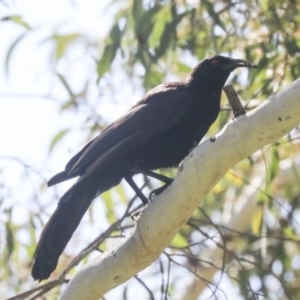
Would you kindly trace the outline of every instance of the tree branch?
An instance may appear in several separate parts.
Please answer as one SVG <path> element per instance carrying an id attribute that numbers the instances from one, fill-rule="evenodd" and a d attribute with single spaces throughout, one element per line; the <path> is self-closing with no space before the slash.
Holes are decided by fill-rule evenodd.
<path id="1" fill-rule="evenodd" d="M 237 119 L 231 120 L 215 138 L 206 140 L 193 150 L 191 154 L 185 159 L 173 183 L 160 195 L 148 204 L 142 216 L 138 221 L 132 233 L 115 249 L 102 254 L 87 265 L 75 276 L 67 286 L 59 300 L 76 299 L 87 300 L 98 299 L 112 289 L 126 281 L 151 264 L 170 243 L 178 231 L 187 221 L 209 191 L 231 167 L 257 150 L 277 140 L 291 131 L 300 121 L 300 80 L 298 79 L 278 95 L 272 97 L 250 113 L 241 116 Z"/>
<path id="2" fill-rule="evenodd" d="M 244 109 L 236 92 L 231 84 L 229 84 L 223 88 L 223 90 L 225 93 L 232 108 L 235 119 L 241 115 L 242 115 L 246 114 L 246 110 Z"/>

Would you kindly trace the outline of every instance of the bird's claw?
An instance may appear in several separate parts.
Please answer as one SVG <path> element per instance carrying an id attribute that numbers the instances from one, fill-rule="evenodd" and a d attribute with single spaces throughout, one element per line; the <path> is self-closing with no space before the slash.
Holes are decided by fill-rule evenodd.
<path id="1" fill-rule="evenodd" d="M 144 207 L 141 208 L 131 214 L 131 219 L 136 222 L 141 217 L 144 210 Z"/>
<path id="2" fill-rule="evenodd" d="M 166 189 L 169 184 L 166 184 L 160 187 L 161 188 L 154 189 L 154 190 L 150 192 L 149 196 L 149 200 L 152 201 L 155 195 L 156 196 L 160 194 Z"/>

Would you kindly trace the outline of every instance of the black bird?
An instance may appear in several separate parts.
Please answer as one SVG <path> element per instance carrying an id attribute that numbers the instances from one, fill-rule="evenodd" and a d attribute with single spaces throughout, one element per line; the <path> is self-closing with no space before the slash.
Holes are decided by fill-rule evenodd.
<path id="1" fill-rule="evenodd" d="M 231 71 L 239 67 L 255 68 L 256 66 L 244 60 L 227 58 L 222 56 L 215 56 L 202 60 L 192 71 L 184 82 L 174 82 L 162 84 L 151 90 L 134 106 L 124 115 L 105 129 L 102 133 L 89 143 L 67 163 L 65 170 L 52 177 L 48 182 L 48 186 L 79 176 L 78 181 L 62 196 L 56 209 L 41 234 L 35 253 L 32 275 L 35 280 L 47 279 L 57 266 L 58 259 L 80 222 L 91 202 L 96 196 L 117 185 L 124 178 L 130 185 L 145 204 L 149 201 L 138 188 L 132 179 L 133 175 L 140 173 L 154 177 L 166 183 L 162 188 L 157 190 L 156 194 L 160 193 L 173 180 L 151 171 L 156 169 L 176 167 L 201 140 L 217 117 L 220 109 L 220 101 L 222 89 Z"/>

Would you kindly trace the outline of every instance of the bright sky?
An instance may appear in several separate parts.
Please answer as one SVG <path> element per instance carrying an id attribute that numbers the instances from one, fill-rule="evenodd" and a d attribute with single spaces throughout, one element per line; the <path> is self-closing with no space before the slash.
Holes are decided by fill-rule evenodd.
<path id="1" fill-rule="evenodd" d="M 5 142 L 0 149 L 1 154 L 12 155 L 25 158 L 44 159 L 49 147 L 49 138 L 72 121 L 65 113 L 63 118 L 58 113 L 58 105 L 53 101 L 36 97 L 5 97 L 6 94 L 15 95 L 39 95 L 55 94 L 58 99 L 65 99 L 66 95 L 58 83 L 53 82 L 53 77 L 49 76 L 49 69 L 48 57 L 51 45 L 49 42 L 41 45 L 42 39 L 48 36 L 44 33 L 52 30 L 64 21 L 68 23 L 66 30 L 88 32 L 89 35 L 100 36 L 98 28 L 103 25 L 99 20 L 104 21 L 105 17 L 100 17 L 100 13 L 103 9 L 104 1 L 76 1 L 77 5 L 71 5 L 66 1 L 35 1 L 18 1 L 13 8 L 1 13 L 1 15 L 22 13 L 24 20 L 28 20 L 32 26 L 42 28 L 40 34 L 31 34 L 18 46 L 13 54 L 9 68 L 9 79 L 4 74 L 4 66 L 7 50 L 14 41 L 24 30 L 11 22 L 1 23 L 0 37 L 2 44 L 0 51 L 0 77 L 2 84 L 0 88 L 1 103 L 0 118 L 0 139 Z M 33 155 L 33 148 L 37 149 Z"/>

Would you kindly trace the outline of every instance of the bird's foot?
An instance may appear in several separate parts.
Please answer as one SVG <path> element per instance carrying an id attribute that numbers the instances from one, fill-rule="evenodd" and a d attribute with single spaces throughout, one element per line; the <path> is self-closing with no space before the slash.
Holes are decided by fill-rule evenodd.
<path id="1" fill-rule="evenodd" d="M 131 219 L 134 221 L 139 221 L 137 220 L 141 217 L 145 207 L 143 207 L 137 210 L 131 214 Z"/>
<path id="2" fill-rule="evenodd" d="M 149 197 L 150 201 L 152 201 L 154 197 L 160 194 L 170 185 L 172 181 L 168 183 L 167 183 L 159 188 L 155 189 L 152 191 L 150 193 Z"/>

